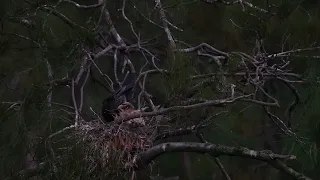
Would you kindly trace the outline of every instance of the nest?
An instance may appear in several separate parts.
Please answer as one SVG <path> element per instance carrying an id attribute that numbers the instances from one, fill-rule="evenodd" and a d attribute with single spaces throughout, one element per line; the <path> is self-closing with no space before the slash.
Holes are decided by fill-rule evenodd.
<path id="1" fill-rule="evenodd" d="M 145 150 L 149 148 L 152 144 L 152 140 L 154 132 L 154 123 L 152 123 L 152 118 L 145 121 L 149 123 L 142 125 L 138 126 L 134 123 L 127 122 L 120 124 L 111 123 L 105 124 L 100 120 L 96 120 L 88 122 L 82 122 L 76 129 L 75 138 L 77 139 L 78 143 L 82 143 L 85 150 L 85 159 L 90 162 L 91 166 L 96 167 L 98 166 L 111 172 L 119 172 L 119 169 L 123 169 L 128 170 L 134 168 L 133 161 L 136 155 Z"/>

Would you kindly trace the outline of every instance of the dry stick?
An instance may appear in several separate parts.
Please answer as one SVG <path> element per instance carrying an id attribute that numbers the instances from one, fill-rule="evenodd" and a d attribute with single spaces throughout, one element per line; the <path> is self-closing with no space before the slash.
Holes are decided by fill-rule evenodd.
<path id="1" fill-rule="evenodd" d="M 148 71 L 141 72 L 137 78 L 137 81 L 141 79 L 143 77 L 148 74 L 157 73 L 168 73 L 170 72 L 164 69 L 152 69 L 150 70 L 146 70 Z"/>
<path id="2" fill-rule="evenodd" d="M 51 110 L 52 102 L 52 96 L 53 92 L 52 87 L 53 89 L 52 85 L 53 87 L 52 83 L 53 79 L 53 73 L 52 68 L 48 60 L 49 59 L 45 59 L 46 64 L 48 73 L 48 78 L 50 86 L 49 89 L 49 94 L 47 96 L 47 106 L 49 109 L 49 117 L 51 121 L 52 119 L 52 108 Z"/>
<path id="3" fill-rule="evenodd" d="M 114 52 L 114 68 L 113 66 L 114 70 L 114 74 L 115 78 L 117 84 L 121 87 L 121 85 L 120 81 L 118 77 L 117 70 L 117 66 L 118 60 L 117 55 L 118 51 L 117 48 Z"/>
<path id="4" fill-rule="evenodd" d="M 52 14 L 60 19 L 70 26 L 70 27 L 74 29 L 87 30 L 84 27 L 80 26 L 74 22 L 64 15 L 53 8 L 46 6 L 41 6 L 40 8 L 39 6 L 40 10 L 42 10 L 49 13 L 49 14 L 53 13 Z"/>
<path id="5" fill-rule="evenodd" d="M 316 50 L 316 49 L 320 49 L 320 47 L 314 47 L 312 48 L 307 48 L 292 50 L 287 51 L 279 53 L 273 54 L 266 56 L 269 58 L 282 57 L 280 56 L 290 55 L 292 53 L 307 51 Z"/>
<path id="6" fill-rule="evenodd" d="M 153 111 L 155 110 L 155 108 L 154 104 L 148 95 L 145 90 L 145 84 L 147 76 L 147 74 L 146 74 L 143 81 L 143 85 L 141 86 L 140 82 L 139 84 L 142 90 L 141 91 L 139 94 L 138 98 L 138 102 L 139 110 L 141 107 L 141 95 L 143 95 L 146 100 Z M 140 44 L 140 37 L 139 37 L 134 29 L 132 22 L 129 19 L 125 14 L 125 12 L 126 0 L 123 0 L 122 11 L 122 15 L 124 18 L 129 24 L 132 32 L 136 38 L 137 40 L 137 44 L 139 49 L 143 49 L 142 48 Z M 130 60 L 128 58 L 127 60 L 131 68 L 131 72 L 135 72 L 134 68 Z M 146 57 L 144 51 L 141 51 L 144 57 Z M 152 56 L 154 56 L 153 53 Z M 137 80 L 138 82 L 138 79 Z"/>
<path id="7" fill-rule="evenodd" d="M 189 78 L 194 79 L 208 78 L 213 77 L 219 75 L 218 73 L 208 73 L 210 74 L 205 74 L 192 76 Z M 224 73 L 221 75 L 228 76 L 244 76 L 248 74 L 249 75 L 255 75 L 255 73 L 237 72 L 239 73 Z M 285 76 L 289 76 L 294 77 L 300 79 L 301 77 L 302 76 L 292 73 L 281 73 L 281 75 Z M 277 74 L 273 74 L 263 73 L 263 76 L 278 76 Z"/>
<path id="8" fill-rule="evenodd" d="M 135 5 L 134 6 L 133 8 L 144 18 L 149 22 L 154 25 L 160 28 L 165 28 L 161 26 L 156 23 L 149 18 L 147 18 L 140 10 L 139 11 Z"/>
<path id="9" fill-rule="evenodd" d="M 91 65 L 92 64 L 88 65 L 87 72 L 85 79 L 80 89 L 80 97 L 81 97 L 79 109 L 80 113 L 82 111 L 83 103 L 83 90 L 85 85 L 86 85 L 88 78 L 90 74 L 90 69 Z"/>
<path id="10" fill-rule="evenodd" d="M 222 172 L 225 177 L 227 180 L 231 180 L 231 179 L 229 175 L 220 161 L 219 158 L 215 157 L 214 156 L 214 160 L 217 165 Z"/>
<path id="11" fill-rule="evenodd" d="M 244 0 L 238 0 L 231 2 L 223 1 L 219 1 L 219 2 L 216 0 L 201 0 L 203 1 L 210 4 L 217 3 L 222 3 L 226 5 L 231 5 L 238 4 L 242 5 L 243 9 L 244 10 L 245 10 L 244 7 L 244 5 L 249 6 L 249 7 L 257 10 L 264 13 L 267 13 L 268 11 L 252 4 Z"/>
<path id="12" fill-rule="evenodd" d="M 289 167 L 284 163 L 278 160 L 273 160 L 275 161 L 268 161 L 267 163 L 271 165 L 282 172 L 286 173 L 287 174 L 297 180 L 312 180 L 312 179 L 308 177 L 301 173 L 300 173 Z"/>
<path id="13" fill-rule="evenodd" d="M 292 114 L 295 108 L 298 104 L 300 101 L 300 95 L 298 91 L 293 85 L 281 78 L 276 78 L 279 79 L 281 82 L 282 80 L 285 85 L 286 83 L 286 85 L 293 93 L 295 97 L 295 99 L 289 106 L 286 111 L 287 113 L 287 121 L 289 122 L 287 122 L 289 129 L 291 126 L 291 120 Z"/>
<path id="14" fill-rule="evenodd" d="M 50 135 L 47 139 L 53 138 L 52 137 L 57 135 L 66 131 L 77 127 L 79 123 L 79 111 L 76 102 L 75 97 L 75 93 L 74 89 L 75 83 L 74 79 L 72 79 L 72 85 L 71 83 L 72 91 L 72 99 L 74 107 L 73 108 L 75 112 L 75 123 L 72 125 L 64 128 Z M 90 68 L 90 66 L 88 66 L 88 71 L 84 82 L 81 87 L 81 95 L 80 110 L 81 111 L 83 103 L 83 89 L 87 81 L 88 77 L 90 73 L 89 74 Z"/>
<path id="15" fill-rule="evenodd" d="M 220 161 L 218 157 L 217 157 L 213 154 L 209 153 L 209 155 L 213 157 L 215 162 L 221 171 L 223 175 L 224 175 L 227 180 L 231 180 L 230 176 L 229 175 Z M 208 143 L 208 141 L 206 141 L 202 134 L 201 135 L 198 128 L 196 134 L 196 135 L 202 143 Z"/>
<path id="16" fill-rule="evenodd" d="M 138 96 L 138 109 L 142 108 L 141 107 L 141 96 L 144 94 L 145 90 L 145 83 L 147 78 L 147 74 L 146 74 L 143 79 L 143 81 L 142 86 L 139 82 L 139 84 L 141 87 L 141 91 Z M 154 106 L 152 106 L 153 111 L 154 110 Z"/>
<path id="17" fill-rule="evenodd" d="M 109 13 L 107 9 L 106 10 L 105 8 L 104 13 L 106 20 L 107 23 L 110 28 L 109 29 L 111 33 L 114 38 L 118 43 L 121 46 L 118 48 L 124 48 L 126 49 L 127 47 L 125 43 L 119 34 L 114 26 L 113 22 L 112 21 Z M 132 73 L 135 73 L 135 70 L 133 65 L 131 61 L 127 56 L 128 55 L 124 55 L 125 64 L 126 62 L 129 66 Z M 116 58 L 116 52 L 114 55 L 114 58 Z M 120 82 L 118 79 L 117 83 L 120 84 Z"/>
<path id="18" fill-rule="evenodd" d="M 165 12 L 163 8 L 160 0 L 155 0 L 155 7 L 159 10 L 160 16 L 161 22 L 162 20 L 162 25 L 164 28 L 164 30 L 167 36 L 169 43 L 170 46 L 169 46 L 173 51 L 176 47 L 176 45 L 171 33 L 170 28 L 169 30 L 168 25 L 167 21 L 168 22 L 166 17 Z"/>
<path id="19" fill-rule="evenodd" d="M 76 84 L 78 84 L 84 72 L 86 67 L 85 67 L 87 64 L 87 57 L 84 57 L 82 63 L 80 67 L 79 73 L 77 75 L 75 81 Z"/>
<path id="20" fill-rule="evenodd" d="M 77 7 L 77 8 L 86 9 L 96 8 L 101 6 L 103 5 L 103 1 L 98 2 L 97 4 L 89 5 L 81 5 L 73 1 L 69 0 L 64 0 L 61 2 L 66 2 L 71 4 Z"/>
<path id="21" fill-rule="evenodd" d="M 114 26 L 109 13 L 107 9 L 104 10 L 106 11 L 104 11 L 107 23 L 109 25 L 111 33 L 121 47 L 126 47 L 126 45 L 118 33 Z M 132 31 L 138 40 L 138 48 L 142 49 L 141 48 L 139 41 L 140 40 L 138 36 L 133 27 L 132 23 L 126 16 L 124 12 L 125 6 L 125 0 L 123 2 L 122 10 L 122 14 L 124 18 L 128 21 L 132 30 Z M 125 64 L 126 62 L 129 66 L 132 73 L 135 73 L 135 69 L 130 59 L 125 55 L 124 54 Z M 120 84 L 120 82 L 118 78 L 117 77 L 116 71 L 116 67 L 117 57 L 116 56 L 117 48 L 114 55 L 115 63 L 115 75 L 117 83 Z M 145 97 L 149 103 L 151 108 L 154 108 L 154 106 L 152 101 L 146 94 Z"/>
<path id="22" fill-rule="evenodd" d="M 250 93 L 249 95 L 245 95 L 233 98 L 234 99 L 226 98 L 228 99 L 214 100 L 210 100 L 203 102 L 195 104 L 183 106 L 173 106 L 168 108 L 153 112 L 144 112 L 140 114 L 136 114 L 130 115 L 122 119 L 116 121 L 111 122 L 116 124 L 124 122 L 134 118 L 142 117 L 153 116 L 159 115 L 167 113 L 174 111 L 182 110 L 186 110 L 200 108 L 211 106 L 223 106 L 248 97 L 252 96 Z M 253 101 L 254 103 L 263 104 L 265 103 L 263 102 L 257 101 Z"/>
<path id="23" fill-rule="evenodd" d="M 72 98 L 74 106 L 75 114 L 75 124 L 73 125 L 78 126 L 79 118 L 79 114 L 78 109 L 75 98 L 75 94 L 74 87 L 75 83 L 73 79 L 72 80 Z"/>
<path id="24" fill-rule="evenodd" d="M 95 67 L 102 76 L 107 83 L 108 83 L 109 87 L 112 91 L 114 91 L 113 87 L 113 83 L 110 77 L 102 72 L 100 68 L 99 68 L 95 62 L 91 57 L 89 53 L 87 53 L 88 56 L 90 60 Z M 99 54 L 104 54 L 111 49 L 113 49 L 111 48 L 107 50 L 106 50 L 107 48 L 104 49 L 104 50 L 100 52 L 96 55 L 94 57 L 96 60 L 99 56 Z M 110 46 L 109 44 L 108 48 L 109 46 L 111 47 L 113 46 Z"/>
<path id="25" fill-rule="evenodd" d="M 137 34 L 134 29 L 133 24 L 128 18 L 125 14 L 125 12 L 126 0 L 123 0 L 123 4 L 121 10 L 122 11 L 122 15 L 127 22 L 129 23 L 131 30 L 137 39 L 138 43 L 136 44 L 138 44 L 138 48 L 140 48 L 140 39 L 138 35 Z"/>
<path id="26" fill-rule="evenodd" d="M 206 43 L 202 43 L 198 45 L 197 46 L 183 49 L 178 49 L 174 51 L 189 53 L 190 52 L 195 52 L 203 48 L 205 48 L 211 51 L 212 52 L 226 57 L 229 56 L 229 53 L 226 53 L 217 49 Z"/>
<path id="27" fill-rule="evenodd" d="M 51 139 L 53 137 L 66 131 L 72 129 L 76 127 L 75 123 L 74 125 L 69 126 L 62 129 L 50 135 L 47 139 Z"/>
<path id="28" fill-rule="evenodd" d="M 112 35 L 118 43 L 120 45 L 124 47 L 126 46 L 124 42 L 118 33 L 112 21 L 109 13 L 107 9 L 105 9 L 103 13 L 104 13 L 106 20 L 107 23 L 109 27 L 109 31 L 110 31 Z"/>
<path id="29" fill-rule="evenodd" d="M 94 55 L 94 58 L 97 59 L 102 56 L 114 48 L 113 47 L 112 45 L 108 45 L 107 47 L 98 53 Z"/>
<path id="30" fill-rule="evenodd" d="M 180 28 L 176 26 L 167 20 L 166 21 L 168 24 L 169 25 L 175 29 L 181 32 L 183 32 L 183 29 Z"/>
<path id="31" fill-rule="evenodd" d="M 221 63 L 220 59 L 225 59 L 225 57 L 223 56 L 214 56 L 210 54 L 204 53 L 202 53 L 199 51 L 196 53 L 200 56 L 209 57 L 209 58 L 214 60 L 218 67 L 221 68 L 222 67 L 222 63 Z"/>

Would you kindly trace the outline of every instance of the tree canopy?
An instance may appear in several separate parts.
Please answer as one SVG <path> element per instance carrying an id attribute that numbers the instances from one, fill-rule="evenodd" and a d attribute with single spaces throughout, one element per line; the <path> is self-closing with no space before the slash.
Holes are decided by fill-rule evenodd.
<path id="1" fill-rule="evenodd" d="M 320 94 L 320 34 L 320 5 L 319 1 L 277 0 L 161 0 L 148 1 L 128 0 L 86 0 L 4 0 L 0 7 L 0 144 L 0 179 L 184 179 L 188 180 L 205 179 L 225 179 L 229 180 L 256 179 L 317 179 L 320 175 L 318 151 Z M 111 123 L 102 114 L 107 110 L 113 109 Z M 102 103 L 108 96 L 117 104 Z"/>

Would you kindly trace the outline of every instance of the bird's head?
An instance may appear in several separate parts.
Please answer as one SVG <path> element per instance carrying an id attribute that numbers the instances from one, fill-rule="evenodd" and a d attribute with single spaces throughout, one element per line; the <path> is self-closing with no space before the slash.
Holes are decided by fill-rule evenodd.
<path id="1" fill-rule="evenodd" d="M 123 103 L 120 105 L 119 105 L 117 109 L 118 109 L 118 110 L 123 112 L 124 111 L 133 111 L 134 110 L 134 106 L 129 102 L 125 102 Z"/>

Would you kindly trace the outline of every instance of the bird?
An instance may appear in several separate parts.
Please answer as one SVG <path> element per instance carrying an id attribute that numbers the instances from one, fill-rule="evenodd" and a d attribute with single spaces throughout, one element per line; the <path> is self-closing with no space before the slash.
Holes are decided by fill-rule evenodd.
<path id="1" fill-rule="evenodd" d="M 112 94 L 110 96 L 103 100 L 102 105 L 102 116 L 105 122 L 110 122 L 114 121 L 114 115 L 118 115 L 119 111 L 118 106 L 128 101 L 133 98 L 133 93 L 132 93 L 136 85 L 138 80 L 138 76 L 136 72 L 131 72 L 123 81 L 121 84 L 119 83 L 115 85 L 119 85 L 118 89 Z"/>
<path id="2" fill-rule="evenodd" d="M 132 115 L 138 114 L 141 115 L 141 110 L 137 109 L 129 102 L 124 102 L 124 103 L 118 106 L 118 114 L 117 114 L 120 118 L 124 119 L 129 116 Z M 145 126 L 145 121 L 143 117 L 138 117 L 125 122 L 126 124 L 131 125 Z"/>
<path id="3" fill-rule="evenodd" d="M 128 96 L 128 94 L 132 91 L 134 87 L 134 83 L 127 85 L 121 87 L 114 93 L 105 99 L 103 101 L 102 110 L 102 114 L 104 121 L 109 122 L 115 121 L 114 120 L 114 115 L 118 114 L 119 112 L 118 106 L 126 102 L 127 102 Z"/>

